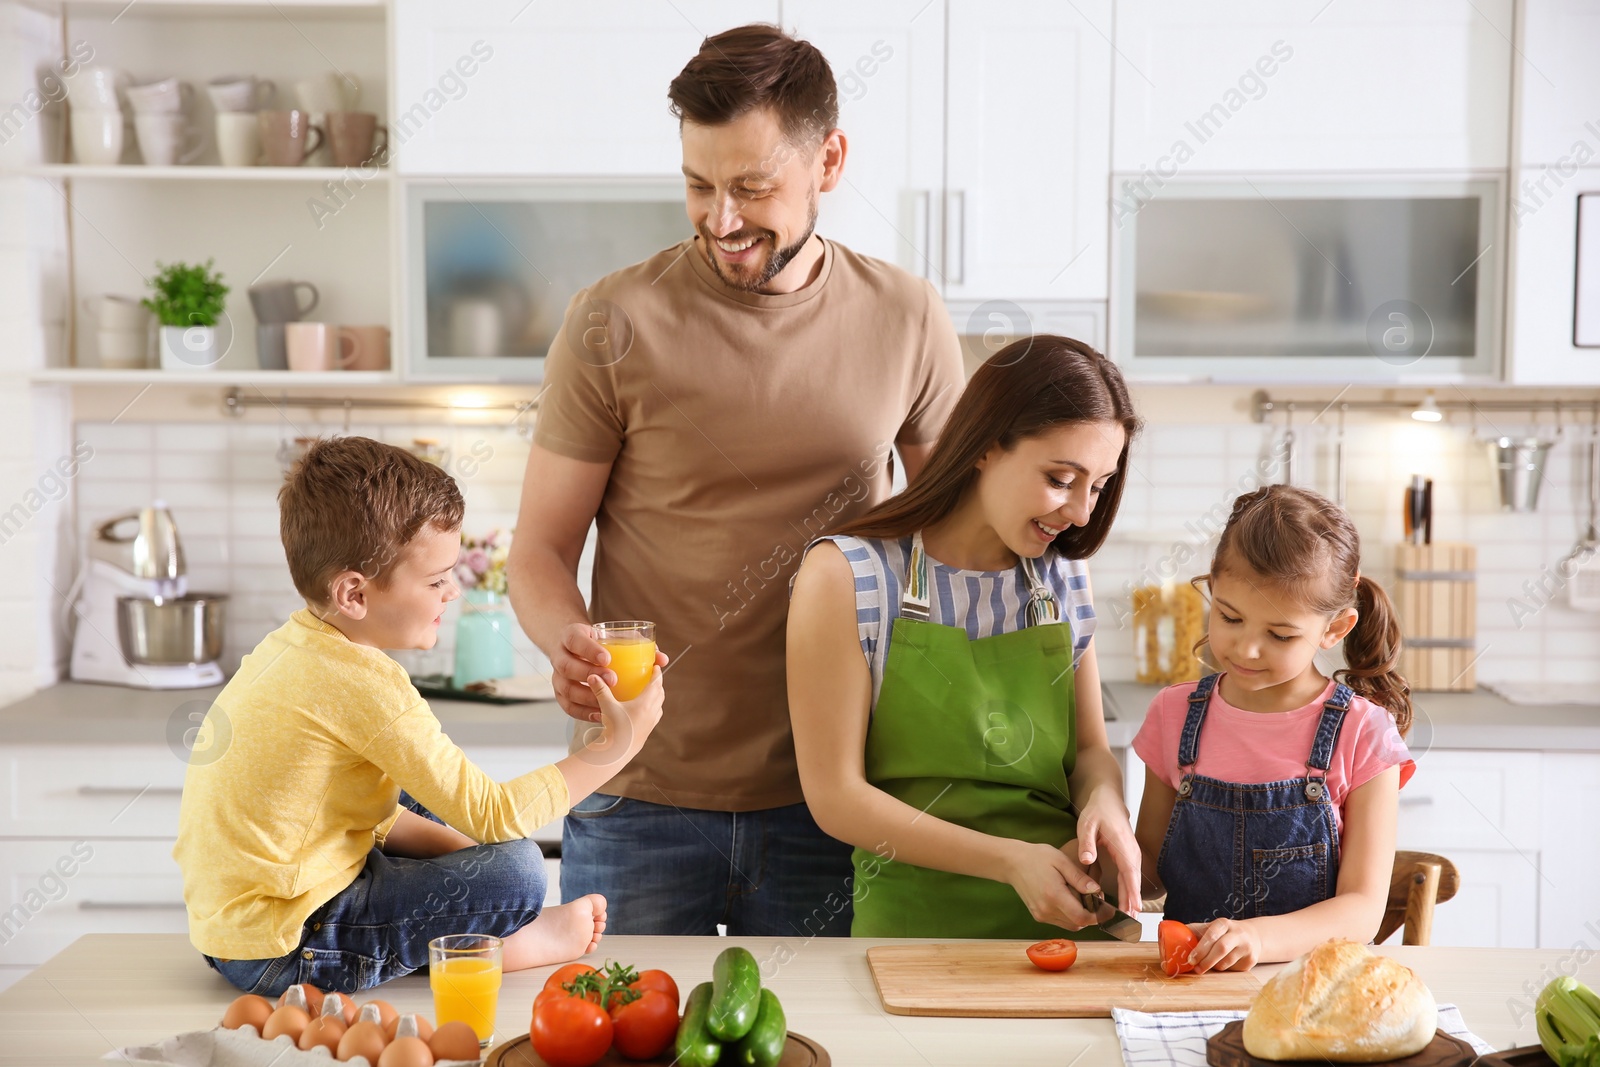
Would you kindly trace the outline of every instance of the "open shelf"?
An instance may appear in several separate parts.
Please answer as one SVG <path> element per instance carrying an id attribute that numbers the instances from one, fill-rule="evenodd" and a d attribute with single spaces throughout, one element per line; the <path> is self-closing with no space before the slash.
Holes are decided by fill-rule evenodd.
<path id="1" fill-rule="evenodd" d="M 51 368 L 31 372 L 28 376 L 33 383 L 62 383 L 78 385 L 165 385 L 252 386 L 261 388 L 379 386 L 400 384 L 394 371 L 342 371 L 312 372 L 249 370 L 178 371 L 149 369 Z"/>
<path id="2" fill-rule="evenodd" d="M 149 180 L 191 180 L 321 182 L 332 180 L 387 181 L 391 172 L 386 168 L 374 168 L 365 172 L 355 167 L 281 167 L 265 166 L 231 167 L 208 165 L 153 166 L 140 164 L 111 165 L 45 164 L 10 172 L 32 176 L 140 181 Z"/>

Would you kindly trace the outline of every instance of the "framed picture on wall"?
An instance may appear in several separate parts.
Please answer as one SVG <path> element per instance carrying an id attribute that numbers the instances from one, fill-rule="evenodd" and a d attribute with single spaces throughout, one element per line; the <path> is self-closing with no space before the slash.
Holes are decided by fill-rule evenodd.
<path id="1" fill-rule="evenodd" d="M 1578 347 L 1600 347 L 1600 193 L 1584 193 L 1577 196 L 1577 229 L 1574 316 L 1574 345 Z"/>

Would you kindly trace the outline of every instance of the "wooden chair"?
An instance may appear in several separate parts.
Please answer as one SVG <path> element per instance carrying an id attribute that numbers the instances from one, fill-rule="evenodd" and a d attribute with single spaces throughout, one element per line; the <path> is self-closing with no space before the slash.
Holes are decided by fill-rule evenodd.
<path id="1" fill-rule="evenodd" d="M 1431 930 L 1435 904 L 1450 900 L 1459 889 L 1459 873 L 1454 864 L 1446 858 L 1435 854 L 1411 851 L 1396 851 L 1387 906 L 1375 942 L 1381 944 L 1397 930 L 1403 928 L 1402 944 L 1427 946 L 1431 941 Z"/>

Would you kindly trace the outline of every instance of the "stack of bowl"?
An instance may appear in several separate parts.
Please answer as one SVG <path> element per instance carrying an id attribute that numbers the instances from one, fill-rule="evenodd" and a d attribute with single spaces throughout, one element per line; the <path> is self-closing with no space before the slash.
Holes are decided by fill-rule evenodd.
<path id="1" fill-rule="evenodd" d="M 121 162 L 125 140 L 125 119 L 123 109 L 123 95 L 127 90 L 129 79 L 125 72 L 111 67 L 94 66 L 85 68 L 69 84 L 71 141 L 75 162 L 86 165 L 111 165 Z"/>

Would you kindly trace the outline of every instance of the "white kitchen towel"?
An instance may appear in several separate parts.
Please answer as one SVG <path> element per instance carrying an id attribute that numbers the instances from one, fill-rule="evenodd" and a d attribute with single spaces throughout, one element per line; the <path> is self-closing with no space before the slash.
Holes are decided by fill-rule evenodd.
<path id="1" fill-rule="evenodd" d="M 1114 1008 L 1113 1018 L 1124 1060 L 1128 1067 L 1206 1067 L 1206 1043 L 1209 1038 L 1231 1022 L 1246 1017 L 1244 1011 L 1218 1011 L 1150 1013 Z M 1480 1055 L 1492 1052 L 1494 1048 L 1470 1032 L 1455 1005 L 1438 1005 L 1438 1025 L 1440 1029 L 1471 1044 Z"/>

